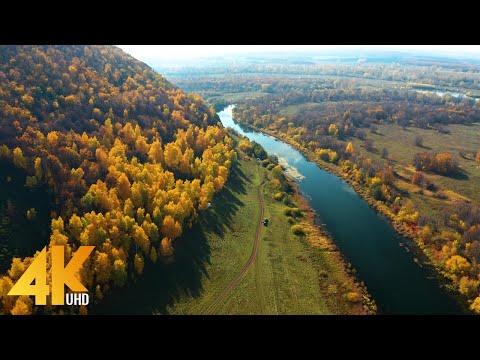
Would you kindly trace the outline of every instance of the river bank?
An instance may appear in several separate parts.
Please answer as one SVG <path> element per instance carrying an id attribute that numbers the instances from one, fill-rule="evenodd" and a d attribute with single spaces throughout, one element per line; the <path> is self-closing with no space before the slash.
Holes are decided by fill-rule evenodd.
<path id="1" fill-rule="evenodd" d="M 296 149 L 310 161 L 314 163 L 320 168 L 338 177 L 348 183 L 367 204 L 379 214 L 387 218 L 390 223 L 397 234 L 409 241 L 403 245 L 407 248 L 417 265 L 423 268 L 440 283 L 440 286 L 450 293 L 454 297 L 465 313 L 472 313 L 469 309 L 469 305 L 465 297 L 452 288 L 452 282 L 442 274 L 441 270 L 428 255 L 427 248 L 423 246 L 419 239 L 417 234 L 410 228 L 404 224 L 396 220 L 393 213 L 380 201 L 376 200 L 368 194 L 367 189 L 357 182 L 351 179 L 348 175 L 341 171 L 339 166 L 320 160 L 310 151 L 287 137 L 269 130 L 257 128 L 249 124 L 239 123 L 259 132 L 263 133 L 288 144 Z"/>
<path id="2" fill-rule="evenodd" d="M 391 219 L 380 215 L 375 202 L 367 202 L 361 193 L 361 188 L 345 180 L 333 165 L 318 163 L 311 158 L 305 150 L 276 134 L 259 131 L 250 127 L 235 123 L 232 118 L 233 106 L 229 106 L 219 114 L 222 123 L 263 146 L 268 153 L 277 154 L 281 164 L 286 168 L 318 216 L 323 228 L 329 233 L 345 258 L 356 270 L 358 277 L 365 283 L 376 302 L 379 314 L 459 314 L 465 312 L 459 309 L 458 302 L 441 286 L 436 278 L 430 274 L 426 266 L 419 266 L 420 260 L 415 261 L 404 245 L 413 241 L 408 236 L 404 237 L 392 227 Z"/>
<path id="3" fill-rule="evenodd" d="M 352 287 L 358 287 L 357 292 L 361 293 L 362 303 L 363 307 L 367 314 L 372 315 L 377 314 L 377 306 L 368 289 L 364 282 L 359 279 L 356 271 L 352 264 L 346 260 L 336 245 L 330 233 L 323 228 L 323 224 L 319 223 L 317 215 L 315 211 L 310 205 L 305 197 L 301 193 L 299 186 L 290 176 L 285 175 L 294 190 L 293 195 L 294 200 L 299 208 L 304 212 L 304 218 L 300 223 L 303 228 L 307 229 L 307 235 L 306 240 L 310 246 L 320 249 L 332 257 L 332 262 L 338 264 L 340 270 L 346 273 L 346 278 L 350 278 Z M 323 287 L 325 291 L 328 288 Z"/>

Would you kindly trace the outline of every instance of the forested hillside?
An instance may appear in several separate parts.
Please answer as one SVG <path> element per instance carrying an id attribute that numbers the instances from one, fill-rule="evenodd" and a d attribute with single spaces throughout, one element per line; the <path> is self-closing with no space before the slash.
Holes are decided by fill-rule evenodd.
<path id="1" fill-rule="evenodd" d="M 85 263 L 80 275 L 82 283 L 89 288 L 92 301 L 100 300 L 113 286 L 121 286 L 142 273 L 145 262 L 154 261 L 173 255 L 173 241 L 196 220 L 199 211 L 207 208 L 215 193 L 223 187 L 236 156 L 232 143 L 219 123 L 214 109 L 206 106 L 198 96 L 188 96 L 145 65 L 115 47 L 107 46 L 1 46 L 0 54 L 0 160 L 10 162 L 27 174 L 25 186 L 33 190 L 46 183 L 54 195 L 56 209 L 52 212 L 50 245 L 67 245 L 66 263 L 80 245 L 95 245 L 94 254 Z M 15 314 L 59 311 L 51 306 L 36 308 L 29 297 L 5 296 L 32 261 L 33 257 L 13 258 L 11 267 L 0 280 L 0 312 Z M 88 310 L 83 306 L 79 308 L 69 307 L 63 310 L 84 313 Z M 23 216 L 36 216 L 33 211 Z"/>

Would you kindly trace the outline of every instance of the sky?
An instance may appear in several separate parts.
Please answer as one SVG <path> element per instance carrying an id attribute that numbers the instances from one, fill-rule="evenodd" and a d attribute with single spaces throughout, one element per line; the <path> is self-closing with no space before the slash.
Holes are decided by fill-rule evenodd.
<path id="1" fill-rule="evenodd" d="M 145 62 L 152 61 L 158 61 L 184 60 L 202 57 L 216 56 L 262 52 L 271 51 L 289 51 L 293 52 L 301 50 L 316 50 L 322 52 L 341 49 L 380 50 L 415 51 L 424 53 L 429 51 L 433 54 L 445 54 L 463 56 L 471 56 L 480 57 L 480 45 L 117 45 L 123 50 L 140 60 Z"/>

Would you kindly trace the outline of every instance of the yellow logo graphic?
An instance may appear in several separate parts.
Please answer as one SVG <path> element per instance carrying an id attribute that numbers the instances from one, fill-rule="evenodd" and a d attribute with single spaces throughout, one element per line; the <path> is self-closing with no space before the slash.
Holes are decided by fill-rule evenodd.
<path id="1" fill-rule="evenodd" d="M 64 265 L 64 245 L 51 247 L 52 253 L 51 281 L 52 293 L 52 305 L 64 305 L 65 299 L 65 290 L 64 285 L 67 285 L 73 292 L 86 292 L 88 291 L 75 276 L 84 262 L 92 252 L 95 246 L 80 246 L 65 268 Z M 34 260 L 22 276 L 12 288 L 7 295 L 31 295 L 35 296 L 35 305 L 46 305 L 46 298 L 49 293 L 49 285 L 47 285 L 47 265 L 46 246 Z M 31 284 L 35 281 L 34 285 Z"/>

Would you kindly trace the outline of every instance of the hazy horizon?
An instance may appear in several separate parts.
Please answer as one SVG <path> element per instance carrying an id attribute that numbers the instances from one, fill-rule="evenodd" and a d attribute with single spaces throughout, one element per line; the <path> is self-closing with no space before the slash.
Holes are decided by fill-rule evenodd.
<path id="1" fill-rule="evenodd" d="M 480 45 L 118 45 L 121 49 L 140 60 L 145 62 L 160 61 L 185 60 L 209 57 L 242 55 L 275 52 L 291 52 L 291 54 L 306 52 L 316 52 L 320 55 L 326 55 L 340 51 L 358 51 L 360 55 L 363 52 L 380 52 L 391 51 L 413 53 L 420 55 L 467 57 L 471 57 L 480 58 Z"/>

